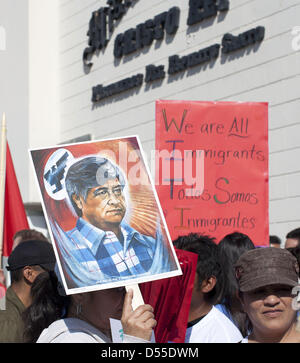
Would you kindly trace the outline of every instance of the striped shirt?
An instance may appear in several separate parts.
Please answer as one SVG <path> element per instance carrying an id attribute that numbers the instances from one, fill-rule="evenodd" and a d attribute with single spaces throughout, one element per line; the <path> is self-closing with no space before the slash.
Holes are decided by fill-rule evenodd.
<path id="1" fill-rule="evenodd" d="M 67 235 L 72 242 L 75 250 L 78 262 L 84 265 L 91 273 L 100 271 L 105 275 L 111 277 L 125 277 L 133 275 L 142 274 L 148 272 L 152 265 L 156 242 L 154 238 L 142 235 L 127 224 L 122 222 L 121 229 L 124 241 L 120 241 L 114 233 L 110 231 L 103 231 L 84 220 L 79 218 L 75 228 L 67 232 Z"/>

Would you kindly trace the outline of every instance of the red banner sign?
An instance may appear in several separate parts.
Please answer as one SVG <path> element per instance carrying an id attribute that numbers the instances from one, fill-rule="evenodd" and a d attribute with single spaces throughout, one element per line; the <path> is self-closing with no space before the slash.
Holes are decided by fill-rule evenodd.
<path id="1" fill-rule="evenodd" d="M 171 101 L 157 101 L 156 106 L 156 184 L 158 193 L 172 239 L 193 232 L 205 233 L 216 238 L 217 242 L 227 234 L 237 231 L 247 234 L 255 244 L 260 246 L 269 245 L 268 193 L 268 103 L 213 102 Z"/>

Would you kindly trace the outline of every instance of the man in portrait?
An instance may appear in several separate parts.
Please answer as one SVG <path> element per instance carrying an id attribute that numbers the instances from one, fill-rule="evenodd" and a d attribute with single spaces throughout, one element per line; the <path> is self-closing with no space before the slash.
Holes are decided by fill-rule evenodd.
<path id="1" fill-rule="evenodd" d="M 54 221 L 52 227 L 57 241 L 64 271 L 68 281 L 72 287 L 80 287 L 108 282 L 114 282 L 131 278 L 168 272 L 176 268 L 175 262 L 171 259 L 166 243 L 158 225 L 155 238 L 141 234 L 124 221 L 127 205 L 124 190 L 126 186 L 126 181 L 119 168 L 106 158 L 98 156 L 90 156 L 81 159 L 69 167 L 65 180 L 66 190 L 70 201 L 78 217 L 75 227 L 65 233 Z"/>

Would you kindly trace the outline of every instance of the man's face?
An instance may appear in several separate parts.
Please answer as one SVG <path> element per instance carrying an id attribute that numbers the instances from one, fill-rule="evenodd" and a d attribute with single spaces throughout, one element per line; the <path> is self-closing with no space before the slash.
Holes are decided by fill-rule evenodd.
<path id="1" fill-rule="evenodd" d="M 280 244 L 274 243 L 270 243 L 270 247 L 277 248 L 281 248 Z"/>
<path id="2" fill-rule="evenodd" d="M 293 248 L 297 247 L 299 243 L 297 239 L 291 238 L 287 238 L 285 243 L 285 247 L 286 249 L 289 248 Z"/>
<path id="3" fill-rule="evenodd" d="M 122 313 L 125 295 L 126 291 L 124 287 L 108 289 L 86 293 L 82 294 L 82 315 L 86 321 L 93 322 L 93 325 L 101 331 L 104 332 L 110 329 L 110 323 L 109 318 L 121 320 Z"/>
<path id="4" fill-rule="evenodd" d="M 291 287 L 283 285 L 270 285 L 247 293 L 243 293 L 242 302 L 244 309 L 252 323 L 254 328 L 254 332 L 258 332 L 264 336 L 268 336 L 284 334 L 289 328 L 295 320 L 296 313 L 292 308 L 292 304 Z"/>
<path id="5" fill-rule="evenodd" d="M 93 188 L 88 191 L 86 200 L 81 196 L 75 200 L 76 204 L 82 210 L 82 218 L 86 220 L 93 225 L 103 230 L 111 230 L 112 225 L 113 226 L 119 225 L 124 217 L 126 209 L 125 199 L 123 193 L 123 187 L 117 178 L 109 180 L 104 184 Z"/>

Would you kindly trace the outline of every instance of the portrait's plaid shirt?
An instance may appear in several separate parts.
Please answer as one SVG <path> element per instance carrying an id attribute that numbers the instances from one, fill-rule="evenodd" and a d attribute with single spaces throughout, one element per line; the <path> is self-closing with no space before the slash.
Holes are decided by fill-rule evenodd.
<path id="1" fill-rule="evenodd" d="M 123 242 L 119 241 L 114 232 L 107 232 L 103 231 L 84 220 L 79 218 L 75 228 L 68 232 L 67 235 L 72 242 L 75 249 L 76 257 L 80 264 L 84 264 L 90 273 L 101 271 L 102 274 L 111 277 L 123 277 L 147 273 L 152 266 L 154 253 L 156 244 L 154 238 L 147 236 L 141 234 L 125 223 L 121 223 L 121 229 L 123 236 Z"/>

